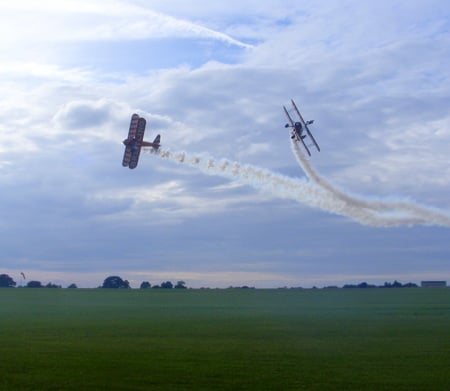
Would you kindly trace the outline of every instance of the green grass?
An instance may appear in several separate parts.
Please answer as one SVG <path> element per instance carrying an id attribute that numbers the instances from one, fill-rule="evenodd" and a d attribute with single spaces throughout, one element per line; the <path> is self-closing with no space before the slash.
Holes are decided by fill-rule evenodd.
<path id="1" fill-rule="evenodd" d="M 334 390 L 450 390 L 450 289 L 282 290 L 164 290 L 0 289 L 0 390 Z"/>

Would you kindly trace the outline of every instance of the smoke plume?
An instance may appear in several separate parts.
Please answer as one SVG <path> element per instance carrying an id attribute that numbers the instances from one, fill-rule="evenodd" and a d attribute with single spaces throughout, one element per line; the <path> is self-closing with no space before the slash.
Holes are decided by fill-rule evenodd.
<path id="1" fill-rule="evenodd" d="M 293 152 L 299 163 L 309 180 L 305 178 L 291 178 L 257 167 L 229 161 L 225 159 L 217 160 L 210 157 L 195 156 L 184 152 L 173 152 L 161 149 L 157 151 L 151 149 L 146 151 L 165 159 L 196 168 L 208 175 L 216 175 L 234 180 L 275 196 L 291 200 L 332 213 L 348 217 L 362 224 L 371 226 L 386 227 L 409 225 L 431 225 L 450 226 L 450 214 L 444 211 L 406 201 L 394 201 L 372 200 L 362 197 L 356 197 L 336 188 L 318 174 L 312 167 L 296 143 L 292 142 Z"/>

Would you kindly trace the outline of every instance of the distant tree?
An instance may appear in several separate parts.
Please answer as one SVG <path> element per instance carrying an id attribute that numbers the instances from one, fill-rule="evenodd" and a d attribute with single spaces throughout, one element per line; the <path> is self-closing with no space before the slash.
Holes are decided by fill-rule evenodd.
<path id="1" fill-rule="evenodd" d="M 43 287 L 40 281 L 29 281 L 26 286 L 26 287 L 31 288 L 41 288 Z"/>
<path id="2" fill-rule="evenodd" d="M 0 277 L 0 287 L 12 287 L 16 286 L 16 283 L 9 275 L 5 274 L 1 274 Z"/>
<path id="3" fill-rule="evenodd" d="M 168 281 L 161 283 L 161 288 L 168 289 L 172 289 L 173 287 L 173 286 L 172 282 Z"/>
<path id="4" fill-rule="evenodd" d="M 105 279 L 103 283 L 102 288 L 109 288 L 113 289 L 126 288 L 130 288 L 129 283 L 127 280 L 123 280 L 118 276 L 110 276 Z"/>
<path id="5" fill-rule="evenodd" d="M 186 289 L 186 283 L 183 281 L 178 281 L 174 288 L 177 289 Z"/>
<path id="6" fill-rule="evenodd" d="M 404 283 L 403 287 L 408 288 L 417 288 L 418 286 L 417 284 L 410 282 L 409 282 L 405 284 Z"/>
<path id="7" fill-rule="evenodd" d="M 399 282 L 395 280 L 393 283 L 391 283 L 385 282 L 383 286 L 385 288 L 400 288 L 404 286 Z"/>
<path id="8" fill-rule="evenodd" d="M 47 288 L 61 288 L 61 285 L 57 285 L 50 282 L 46 285 L 44 286 Z"/>
<path id="9" fill-rule="evenodd" d="M 402 288 L 403 286 L 401 283 L 396 280 L 395 280 L 393 284 L 392 283 L 393 288 Z"/>
<path id="10" fill-rule="evenodd" d="M 147 289 L 151 288 L 151 284 L 147 281 L 145 281 L 141 283 L 140 288 L 141 289 Z"/>
<path id="11" fill-rule="evenodd" d="M 347 284 L 342 287 L 345 289 L 361 289 L 372 288 L 376 288 L 376 286 L 374 285 L 368 284 L 367 282 L 363 282 L 356 285 L 354 284 Z"/>
<path id="12" fill-rule="evenodd" d="M 67 288 L 71 289 L 75 289 L 78 288 L 76 284 L 74 283 L 70 284 Z"/>

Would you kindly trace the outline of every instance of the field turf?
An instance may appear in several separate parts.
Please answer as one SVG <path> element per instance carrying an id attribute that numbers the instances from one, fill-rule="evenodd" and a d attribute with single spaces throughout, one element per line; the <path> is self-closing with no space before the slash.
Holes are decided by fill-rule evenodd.
<path id="1" fill-rule="evenodd" d="M 450 289 L 350 289 L 328 290 L 264 290 L 242 289 L 214 290 L 189 290 L 21 289 L 0 289 L 0 390 L 341 390 L 450 390 Z"/>

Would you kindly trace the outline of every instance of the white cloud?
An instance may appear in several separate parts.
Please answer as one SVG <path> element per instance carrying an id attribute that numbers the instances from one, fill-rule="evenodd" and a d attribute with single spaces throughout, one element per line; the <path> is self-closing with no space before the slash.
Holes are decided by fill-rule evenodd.
<path id="1" fill-rule="evenodd" d="M 270 151 L 270 145 L 266 143 L 252 143 L 248 148 L 247 152 L 249 155 L 265 153 L 269 151 Z"/>
<path id="2" fill-rule="evenodd" d="M 136 111 L 148 119 L 147 139 L 161 132 L 164 148 L 209 155 L 263 167 L 292 177 L 304 176 L 291 153 L 282 105 L 294 97 L 306 117 L 316 119 L 312 130 L 323 150 L 310 159 L 321 174 L 340 185 L 366 195 L 411 197 L 422 203 L 447 206 L 450 177 L 447 155 L 450 138 L 448 110 L 449 74 L 448 8 L 440 2 L 403 4 L 329 1 L 286 4 L 259 1 L 226 3 L 182 2 L 175 3 L 134 1 L 27 2 L 19 0 L 0 4 L 0 87 L 4 92 L 0 113 L 0 201 L 6 216 L 0 225 L 5 260 L 27 259 L 26 268 L 48 256 L 62 261 L 50 265 L 66 271 L 65 261 L 75 263 L 73 268 L 102 267 L 104 259 L 113 259 L 111 266 L 120 268 L 124 260 L 115 254 L 143 263 L 148 255 L 145 246 L 157 242 L 158 255 L 174 270 L 186 270 L 179 265 L 189 254 L 189 260 L 216 258 L 230 266 L 224 270 L 235 272 L 238 261 L 287 259 L 278 272 L 282 281 L 288 270 L 311 259 L 336 273 L 356 240 L 365 250 L 363 259 L 372 265 L 396 247 L 404 249 L 406 258 L 426 256 L 424 250 L 411 250 L 411 239 L 431 235 L 426 239 L 439 255 L 427 248 L 426 257 L 437 271 L 448 254 L 445 231 L 421 229 L 382 232 L 362 229 L 344 220 L 281 200 L 273 201 L 249 188 L 212 177 L 143 154 L 137 170 L 124 170 L 120 163 L 131 113 Z M 200 39 L 217 44 L 208 56 L 198 54 L 199 46 L 193 46 L 191 66 L 179 66 L 181 60 L 170 60 L 175 50 L 165 37 L 189 44 Z M 157 71 L 149 64 L 155 53 L 145 46 L 132 47 L 135 39 L 161 41 L 168 61 Z M 112 52 L 138 60 L 125 63 L 120 70 L 110 68 L 119 56 L 104 59 L 104 70 L 95 63 L 103 55 L 94 44 L 115 43 Z M 131 226 L 142 244 L 131 251 L 127 246 Z M 59 237 L 68 247 L 54 245 L 55 226 Z M 244 51 L 246 37 L 253 39 L 254 48 Z M 20 246 L 17 238 L 33 244 L 29 250 Z M 230 63 L 221 63 L 222 54 Z M 316 271 L 307 270 L 312 279 Z"/>
<path id="3" fill-rule="evenodd" d="M 57 65 L 34 62 L 12 61 L 5 60 L 0 66 L 0 77 L 24 79 L 36 78 L 46 80 L 55 80 L 72 83 L 83 83 L 92 82 L 92 73 L 85 70 L 73 68 L 63 68 Z"/>
<path id="4" fill-rule="evenodd" d="M 121 120 L 124 116 L 129 114 L 130 110 L 126 105 L 110 100 L 101 98 L 97 100 L 72 100 L 67 102 L 57 111 L 52 120 L 55 126 L 63 131 L 82 131 L 90 130 L 89 135 L 93 139 L 97 137 L 110 138 L 115 136 L 114 132 L 103 130 L 107 126 L 114 126 L 114 122 Z"/>
<path id="5" fill-rule="evenodd" d="M 135 187 L 117 188 L 106 191 L 99 191 L 90 197 L 97 202 L 101 202 L 105 200 L 120 201 L 125 201 L 128 207 L 113 214 L 109 214 L 100 218 L 110 221 L 138 220 L 142 223 L 155 225 L 168 224 L 176 224 L 191 218 L 198 218 L 203 215 L 214 216 L 241 209 L 257 201 L 261 203 L 267 202 L 269 198 L 262 195 L 235 193 L 236 186 L 216 186 L 198 191 L 189 188 L 181 181 L 172 180 L 151 186 L 146 185 Z"/>
<path id="6" fill-rule="evenodd" d="M 15 44 L 21 42 L 70 41 L 154 39 L 168 37 L 194 37 L 218 40 L 228 44 L 243 47 L 250 47 L 250 45 L 239 41 L 225 34 L 191 22 L 153 11 L 147 6 L 137 6 L 124 1 L 111 0 L 102 2 L 82 1 L 66 1 L 62 3 L 53 1 L 44 1 L 37 3 L 20 0 L 14 3 L 0 4 L 3 16 L 0 32 L 5 37 L 5 41 Z"/>

